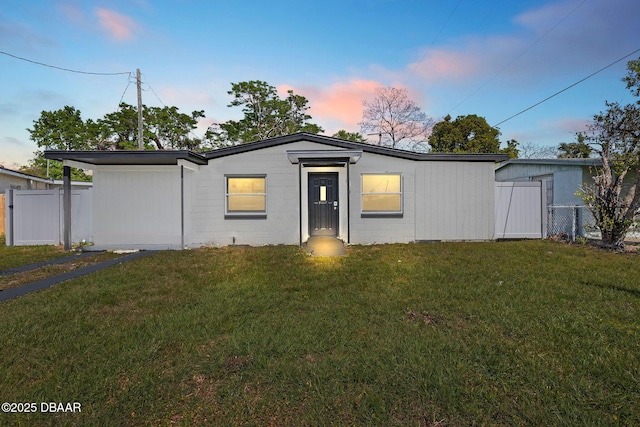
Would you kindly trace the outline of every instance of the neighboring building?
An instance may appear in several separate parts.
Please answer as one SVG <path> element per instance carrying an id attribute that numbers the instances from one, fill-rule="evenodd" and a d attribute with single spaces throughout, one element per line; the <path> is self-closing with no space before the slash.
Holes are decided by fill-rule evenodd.
<path id="1" fill-rule="evenodd" d="M 10 169 L 0 166 L 0 236 L 6 233 L 6 228 L 7 212 L 6 205 L 8 205 L 5 196 L 6 190 L 48 190 L 63 187 L 63 181 L 43 178 Z M 72 190 L 92 188 L 93 182 L 72 181 L 71 186 Z"/>
<path id="2" fill-rule="evenodd" d="M 0 166 L 0 194 L 4 194 L 6 189 L 29 190 L 49 189 L 53 181 L 43 178 L 38 177 L 21 172 L 13 170 Z"/>
<path id="3" fill-rule="evenodd" d="M 94 248 L 178 248 L 218 245 L 246 244 L 250 245 L 303 244 L 310 236 L 323 235 L 334 236 L 347 243 L 362 244 L 407 242 L 433 240 L 493 240 L 495 231 L 494 163 L 508 159 L 504 154 L 422 154 L 358 143 L 313 134 L 299 133 L 198 154 L 188 151 L 46 151 L 45 158 L 65 161 L 66 165 L 93 170 L 94 188 L 92 215 Z"/>
<path id="4" fill-rule="evenodd" d="M 47 179 L 17 171 L 0 166 L 0 194 L 4 194 L 7 189 L 24 190 L 43 190 L 55 188 L 62 188 L 63 184 L 62 180 Z M 72 189 L 91 188 L 93 184 L 92 182 L 72 181 L 71 185 Z"/>
<path id="5" fill-rule="evenodd" d="M 543 181 L 546 189 L 547 216 L 546 220 L 548 236 L 562 236 L 573 240 L 577 237 L 599 238 L 599 233 L 592 214 L 586 206 L 580 196 L 576 194 L 582 187 L 593 183 L 593 176 L 597 174 L 596 168 L 602 165 L 601 159 L 595 158 L 580 159 L 570 158 L 559 158 L 555 159 L 512 159 L 498 165 L 496 169 L 496 181 L 509 181 L 513 182 L 530 181 Z"/>
<path id="6" fill-rule="evenodd" d="M 584 184 L 588 185 L 593 182 L 592 178 L 596 173 L 595 168 L 602 165 L 602 160 L 593 158 L 586 159 L 512 159 L 499 164 L 496 168 L 495 177 L 497 181 L 545 181 L 546 187 L 546 199 L 548 205 L 584 205 L 582 199 L 575 194 Z"/>

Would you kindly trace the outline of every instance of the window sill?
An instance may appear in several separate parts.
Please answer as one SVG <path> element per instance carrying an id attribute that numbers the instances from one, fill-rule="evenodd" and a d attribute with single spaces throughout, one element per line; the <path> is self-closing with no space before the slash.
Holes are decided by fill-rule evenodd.
<path id="1" fill-rule="evenodd" d="M 227 220 L 233 220 L 237 219 L 244 220 L 249 219 L 256 220 L 260 220 L 267 219 L 267 217 L 266 213 L 251 214 L 247 213 L 242 213 L 244 214 L 225 214 L 224 219 Z"/>
<path id="2" fill-rule="evenodd" d="M 404 213 L 400 212 L 391 212 L 387 213 L 383 212 L 361 212 L 361 218 L 402 218 Z"/>

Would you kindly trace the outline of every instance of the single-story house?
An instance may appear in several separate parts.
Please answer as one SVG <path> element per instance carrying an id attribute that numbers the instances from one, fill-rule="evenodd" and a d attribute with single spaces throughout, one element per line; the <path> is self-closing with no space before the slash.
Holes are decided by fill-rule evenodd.
<path id="1" fill-rule="evenodd" d="M 65 165 L 93 170 L 93 242 L 96 249 L 123 248 L 185 248 L 206 245 L 234 245 L 304 244 L 311 236 L 332 236 L 352 244 L 394 243 L 437 240 L 490 240 L 494 238 L 495 163 L 508 159 L 504 154 L 423 154 L 347 141 L 315 134 L 299 133 L 200 153 L 181 151 L 45 151 L 45 158 L 62 160 Z"/>

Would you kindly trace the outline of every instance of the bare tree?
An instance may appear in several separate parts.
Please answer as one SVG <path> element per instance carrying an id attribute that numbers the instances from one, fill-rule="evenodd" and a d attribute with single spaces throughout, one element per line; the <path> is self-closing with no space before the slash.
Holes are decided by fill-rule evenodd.
<path id="1" fill-rule="evenodd" d="M 519 152 L 517 157 L 524 159 L 545 159 L 556 158 L 558 155 L 558 148 L 551 146 L 542 146 L 529 141 L 530 142 L 521 143 L 518 148 Z"/>
<path id="2" fill-rule="evenodd" d="M 375 97 L 371 102 L 367 101 L 363 102 L 364 109 L 362 122 L 359 123 L 362 134 L 378 136 L 371 143 L 377 145 L 414 151 L 428 151 L 428 138 L 434 123 L 433 119 L 429 118 L 421 110 L 414 101 L 410 99 L 406 89 L 400 89 L 393 87 L 376 88 Z"/>

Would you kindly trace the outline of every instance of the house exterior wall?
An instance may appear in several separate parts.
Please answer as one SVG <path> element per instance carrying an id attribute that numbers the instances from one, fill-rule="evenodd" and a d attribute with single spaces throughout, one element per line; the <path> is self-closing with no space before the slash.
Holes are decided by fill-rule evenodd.
<path id="1" fill-rule="evenodd" d="M 181 215 L 180 170 L 179 166 L 98 166 L 94 171 L 93 226 L 94 247 L 98 248 L 117 249 L 126 249 L 130 247 L 152 249 L 180 248 L 181 242 Z"/>
<path id="2" fill-rule="evenodd" d="M 418 216 L 416 224 L 416 240 L 493 240 L 495 229 L 494 213 L 495 205 L 494 172 L 493 164 L 486 162 L 471 163 L 467 162 L 422 162 L 420 166 L 416 187 L 421 189 L 418 194 L 416 211 Z"/>
<path id="3" fill-rule="evenodd" d="M 345 164 L 330 160 L 326 164 L 293 163 L 286 153 L 311 150 L 338 151 L 345 149 L 316 142 L 302 140 L 207 159 L 207 165 L 183 164 L 164 166 L 116 166 L 98 165 L 94 167 L 93 241 L 95 248 L 138 248 L 159 249 L 203 246 L 297 244 L 303 243 L 309 238 L 308 180 L 309 172 L 334 172 L 338 174 L 339 194 L 339 215 L 338 238 L 353 244 L 400 243 L 425 240 L 492 240 L 495 232 L 494 162 L 420 161 L 365 151 L 354 164 Z M 396 173 L 401 174 L 402 214 L 382 215 L 362 215 L 362 174 L 379 174 Z M 257 176 L 266 177 L 266 215 L 253 216 L 233 216 L 226 213 L 226 177 L 231 176 Z"/>
<path id="4" fill-rule="evenodd" d="M 369 153 L 363 153 L 362 158 L 354 165 L 350 165 L 350 182 L 351 198 L 350 207 L 351 243 L 363 244 L 386 243 L 403 243 L 415 241 L 415 179 L 418 162 Z M 362 209 L 362 177 L 363 173 L 400 173 L 402 178 L 402 217 L 393 216 L 363 217 L 361 213 Z"/>
<path id="5" fill-rule="evenodd" d="M 207 166 L 201 166 L 194 176 L 192 199 L 192 242 L 194 246 L 213 244 L 218 245 L 244 244 L 253 245 L 282 244 L 300 244 L 300 188 L 299 165 L 290 163 L 286 154 L 286 150 L 315 150 L 326 149 L 325 145 L 306 142 L 299 142 L 281 146 L 277 146 L 210 160 Z M 226 182 L 224 178 L 228 175 L 266 175 L 266 219 L 225 218 L 225 204 Z"/>
<path id="6" fill-rule="evenodd" d="M 286 152 L 290 150 L 328 150 L 326 145 L 302 141 L 209 160 L 209 164 L 201 167 L 193 175 L 188 205 L 188 246 L 241 244 L 254 245 L 304 243 L 308 238 L 307 177 L 312 172 L 337 172 L 339 184 L 339 238 L 353 244 L 393 243 L 410 242 L 418 240 L 492 240 L 494 235 L 494 171 L 492 162 L 421 162 L 365 152 L 357 163 L 346 166 L 303 166 L 289 162 Z M 227 175 L 266 175 L 267 209 L 266 219 L 225 219 L 225 179 Z M 363 173 L 401 173 L 403 215 L 370 217 L 362 215 L 361 179 Z"/>

